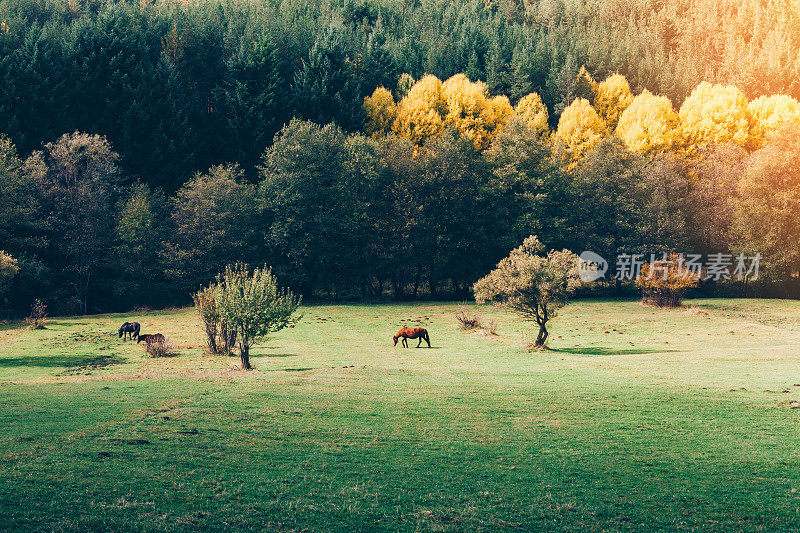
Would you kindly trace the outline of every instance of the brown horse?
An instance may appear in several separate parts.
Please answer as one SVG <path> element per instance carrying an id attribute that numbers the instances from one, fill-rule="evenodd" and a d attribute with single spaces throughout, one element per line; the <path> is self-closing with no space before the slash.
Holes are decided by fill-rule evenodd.
<path id="1" fill-rule="evenodd" d="M 396 346 L 399 338 L 402 337 L 402 343 L 404 347 L 408 348 L 407 338 L 415 339 L 419 338 L 418 349 L 421 345 L 421 341 L 425 340 L 429 348 L 431 347 L 429 335 L 426 329 L 422 328 L 412 328 L 404 327 L 399 330 L 397 334 L 393 336 L 394 346 Z"/>

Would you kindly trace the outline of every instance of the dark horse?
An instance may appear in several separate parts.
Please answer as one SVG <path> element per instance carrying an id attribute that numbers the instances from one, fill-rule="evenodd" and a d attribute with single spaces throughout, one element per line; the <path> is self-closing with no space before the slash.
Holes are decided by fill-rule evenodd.
<path id="1" fill-rule="evenodd" d="M 426 329 L 422 328 L 412 328 L 404 327 L 399 330 L 397 334 L 393 336 L 394 343 L 395 347 L 399 338 L 402 337 L 402 343 L 404 347 L 408 348 L 407 338 L 415 339 L 419 338 L 419 342 L 417 348 L 421 347 L 421 343 L 424 339 L 430 349 L 431 345 L 429 335 Z"/>
<path id="2" fill-rule="evenodd" d="M 161 342 L 163 343 L 165 339 L 163 335 L 159 333 L 154 334 L 143 334 L 138 336 L 137 343 L 138 345 L 141 341 L 145 341 L 148 345 L 153 342 Z"/>
<path id="3" fill-rule="evenodd" d="M 133 336 L 139 337 L 140 328 L 140 324 L 137 322 L 125 322 L 119 329 L 119 337 L 122 338 L 127 334 L 129 335 L 132 341 Z"/>

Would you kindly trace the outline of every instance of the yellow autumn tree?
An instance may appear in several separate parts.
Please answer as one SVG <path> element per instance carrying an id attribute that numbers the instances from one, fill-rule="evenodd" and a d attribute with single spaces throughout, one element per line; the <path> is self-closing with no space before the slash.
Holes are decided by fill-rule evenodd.
<path id="1" fill-rule="evenodd" d="M 480 139 L 480 146 L 477 147 L 482 150 L 488 147 L 492 139 L 512 117 L 514 114 L 514 110 L 507 96 L 503 95 L 499 95 L 487 101 L 487 106 L 482 116 L 482 121 L 485 133 Z"/>
<path id="2" fill-rule="evenodd" d="M 463 74 L 456 74 L 443 83 L 443 95 L 448 109 L 444 121 L 446 127 L 453 127 L 462 137 L 472 140 L 478 147 L 484 140 L 486 133 L 483 121 L 488 105 L 485 85 L 480 82 L 473 83 Z"/>
<path id="3" fill-rule="evenodd" d="M 447 106 L 443 94 L 443 84 L 436 76 L 427 75 L 412 86 L 407 95 L 398 105 L 397 116 L 393 126 L 393 131 L 399 136 L 407 138 L 417 145 L 421 145 L 429 138 L 440 134 L 444 129 L 444 118 L 447 113 Z"/>
<path id="4" fill-rule="evenodd" d="M 562 143 L 573 161 L 578 159 L 590 149 L 598 144 L 609 132 L 605 122 L 586 99 L 579 98 L 574 101 L 562 112 L 555 135 L 557 141 Z"/>
<path id="5" fill-rule="evenodd" d="M 684 102 L 679 111 L 682 139 L 685 148 L 690 152 L 701 145 L 731 143 L 744 148 L 752 148 L 752 143 L 750 133 L 752 120 L 748 108 L 748 101 L 743 92 L 736 87 L 701 82 Z"/>
<path id="6" fill-rule="evenodd" d="M 548 111 L 540 96 L 536 93 L 530 93 L 522 98 L 517 104 L 515 111 L 518 117 L 522 119 L 528 126 L 532 130 L 539 136 L 543 136 L 549 132 L 548 119 Z"/>
<path id="7" fill-rule="evenodd" d="M 620 116 L 631 103 L 633 98 L 629 84 L 626 78 L 619 74 L 613 74 L 597 85 L 594 98 L 594 107 L 597 112 L 607 123 L 612 131 L 616 126 Z"/>
<path id="8" fill-rule="evenodd" d="M 630 150 L 642 153 L 655 153 L 669 151 L 677 147 L 680 140 L 679 118 L 670 101 L 667 97 L 654 95 L 645 89 L 641 94 L 635 97 L 619 118 L 615 133 L 626 145 Z"/>
<path id="9" fill-rule="evenodd" d="M 447 128 L 453 128 L 463 137 L 472 141 L 479 150 L 487 148 L 495 134 L 513 116 L 514 110 L 506 96 L 488 98 L 485 84 L 481 82 L 472 82 L 463 74 L 458 74 L 443 82 L 431 75 L 426 76 L 412 86 L 407 95 L 399 104 L 393 130 L 398 135 L 409 139 L 417 145 L 422 145 L 428 138 L 439 135 Z"/>
<path id="10" fill-rule="evenodd" d="M 755 148 L 760 148 L 765 142 L 773 140 L 782 133 L 785 129 L 800 126 L 800 102 L 790 96 L 783 94 L 762 96 L 750 102 L 748 108 L 753 121 L 751 133 L 752 143 Z"/>
<path id="11" fill-rule="evenodd" d="M 378 87 L 371 96 L 365 97 L 363 105 L 366 119 L 365 124 L 365 132 L 370 135 L 375 136 L 384 135 L 390 131 L 397 115 L 397 107 L 391 93 L 383 87 Z"/>

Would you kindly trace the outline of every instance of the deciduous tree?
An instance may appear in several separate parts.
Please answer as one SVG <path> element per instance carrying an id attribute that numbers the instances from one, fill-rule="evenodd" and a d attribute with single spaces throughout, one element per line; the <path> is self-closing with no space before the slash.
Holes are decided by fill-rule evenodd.
<path id="1" fill-rule="evenodd" d="M 552 250 L 544 256 L 539 254 L 545 249 L 534 235 L 525 239 L 521 246 L 511 251 L 510 255 L 502 260 L 493 271 L 474 284 L 473 289 L 478 303 L 493 302 L 503 304 L 538 324 L 539 330 L 534 346 L 538 348 L 544 347 L 549 334 L 547 327 L 548 322 L 556 316 L 558 309 L 564 306 L 581 283 L 577 270 L 578 256 L 567 250 L 558 251 Z"/>
<path id="2" fill-rule="evenodd" d="M 271 333 L 279 331 L 301 319 L 295 313 L 300 303 L 300 299 L 294 296 L 290 290 L 279 288 L 275 277 L 269 267 L 256 268 L 251 272 L 244 264 L 228 265 L 220 277 L 215 293 L 220 318 L 231 328 L 236 329 L 242 369 L 248 370 L 252 368 L 250 364 L 250 350 L 253 345 L 261 341 Z"/>
<path id="3" fill-rule="evenodd" d="M 674 150 L 680 144 L 681 135 L 679 118 L 668 98 L 661 96 L 655 96 L 645 89 L 642 93 L 634 98 L 630 104 L 621 114 L 615 132 L 618 137 L 623 140 L 628 148 L 633 151 L 644 154 L 654 154 Z"/>
<path id="4" fill-rule="evenodd" d="M 570 158 L 573 162 L 578 160 L 589 150 L 598 144 L 609 134 L 607 124 L 598 114 L 587 99 L 578 98 L 564 110 L 560 118 L 554 138 L 564 146 Z"/>
<path id="5" fill-rule="evenodd" d="M 752 146 L 751 134 L 752 119 L 748 109 L 748 102 L 744 93 L 736 87 L 702 82 L 681 105 L 679 112 L 684 147 L 691 153 L 703 145 L 731 143 L 747 149 Z"/>
<path id="6" fill-rule="evenodd" d="M 620 116 L 631 103 L 633 99 L 629 84 L 626 78 L 619 74 L 614 74 L 597 84 L 593 102 L 593 106 L 600 116 L 608 125 L 609 129 L 613 131 L 616 127 Z"/>
<path id="7" fill-rule="evenodd" d="M 797 223 L 797 214 L 800 210 L 800 149 L 797 143 L 800 130 L 796 129 L 787 132 L 751 155 L 738 185 L 738 195 L 735 201 L 735 221 L 741 243 L 740 249 L 752 255 L 759 253 L 764 257 L 765 273 L 774 279 L 786 281 L 800 272 L 800 248 L 796 245 L 800 237 L 800 228 Z"/>
<path id="8" fill-rule="evenodd" d="M 748 103 L 748 111 L 752 115 L 753 125 L 751 133 L 754 147 L 759 148 L 782 134 L 784 130 L 800 128 L 800 102 L 790 96 L 783 94 L 778 95 L 762 96 Z"/>

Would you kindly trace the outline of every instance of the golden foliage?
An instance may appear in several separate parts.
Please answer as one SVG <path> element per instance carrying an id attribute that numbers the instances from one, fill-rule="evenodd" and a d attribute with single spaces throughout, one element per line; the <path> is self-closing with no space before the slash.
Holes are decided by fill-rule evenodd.
<path id="1" fill-rule="evenodd" d="M 548 118 L 548 111 L 541 98 L 537 93 L 530 93 L 522 98 L 517 104 L 515 111 L 517 115 L 540 137 L 544 136 L 549 133 Z"/>
<path id="2" fill-rule="evenodd" d="M 185 53 L 189 43 L 189 38 L 187 34 L 183 32 L 179 32 L 177 28 L 173 27 L 168 34 L 163 37 L 162 42 L 162 53 L 170 64 L 174 67 L 178 67 L 182 65 L 185 58 Z"/>
<path id="3" fill-rule="evenodd" d="M 630 150 L 642 153 L 655 153 L 668 151 L 677 147 L 680 141 L 679 117 L 668 98 L 654 95 L 645 89 L 640 95 L 636 96 L 630 104 L 620 116 L 615 133 L 626 145 Z"/>
<path id="4" fill-rule="evenodd" d="M 752 147 L 750 133 L 752 120 L 748 108 L 748 101 L 743 92 L 736 87 L 702 82 L 684 102 L 679 111 L 683 144 L 690 150 L 703 145 L 732 143 L 744 148 Z"/>
<path id="5" fill-rule="evenodd" d="M 483 124 L 484 116 L 487 110 L 486 87 L 482 82 L 473 83 L 463 74 L 456 74 L 443 83 L 443 92 L 447 108 L 447 112 L 444 120 L 446 127 L 453 127 L 462 137 L 472 140 L 480 149 L 485 136 L 485 129 Z"/>
<path id="6" fill-rule="evenodd" d="M 609 133 L 606 122 L 602 119 L 588 101 L 582 98 L 578 98 L 569 105 L 563 112 L 560 118 L 555 136 L 565 147 L 572 160 L 576 161 L 590 149 L 598 144 Z"/>
<path id="7" fill-rule="evenodd" d="M 671 254 L 668 259 L 642 265 L 639 276 L 636 280 L 637 286 L 642 289 L 644 302 L 663 307 L 680 307 L 681 301 L 687 290 L 697 286 L 704 273 L 700 268 L 695 270 L 687 268 L 683 256 L 676 254 Z"/>
<path id="8" fill-rule="evenodd" d="M 485 134 L 481 139 L 480 147 L 476 144 L 480 150 L 488 147 L 492 139 L 499 131 L 511 118 L 514 114 L 514 109 L 511 105 L 507 96 L 503 95 L 499 95 L 487 101 L 487 107 L 482 116 L 483 127 Z"/>
<path id="9" fill-rule="evenodd" d="M 768 96 L 762 96 L 750 102 L 748 106 L 748 110 L 752 117 L 753 123 L 751 134 L 754 147 L 759 148 L 763 146 L 765 142 L 775 140 L 785 129 L 800 126 L 800 102 L 787 95 L 779 94 Z"/>
<path id="10" fill-rule="evenodd" d="M 397 115 L 397 107 L 391 93 L 383 87 L 377 87 L 371 96 L 364 98 L 363 108 L 366 116 L 365 131 L 368 134 L 376 137 L 390 132 Z"/>
<path id="11" fill-rule="evenodd" d="M 440 134 L 444 129 L 444 117 L 447 113 L 447 106 L 443 96 L 442 83 L 436 76 L 427 75 L 413 85 L 406 97 L 402 99 L 398 107 L 397 116 L 393 126 L 393 131 L 399 136 L 407 138 L 417 145 L 421 145 L 429 138 Z"/>
<path id="12" fill-rule="evenodd" d="M 629 84 L 626 78 L 619 74 L 613 74 L 597 85 L 594 98 L 594 107 L 597 112 L 608 124 L 609 128 L 613 130 L 616 126 L 620 116 L 631 103 L 633 99 Z"/>
<path id="13" fill-rule="evenodd" d="M 486 149 L 496 133 L 515 112 L 505 96 L 487 97 L 485 83 L 471 81 L 463 74 L 457 74 L 443 83 L 434 76 L 428 75 L 413 85 L 406 96 L 399 104 L 393 130 L 398 135 L 409 139 L 417 145 L 422 145 L 427 139 L 440 134 L 447 128 L 453 128 L 462 136 L 472 141 L 479 150 Z"/>

